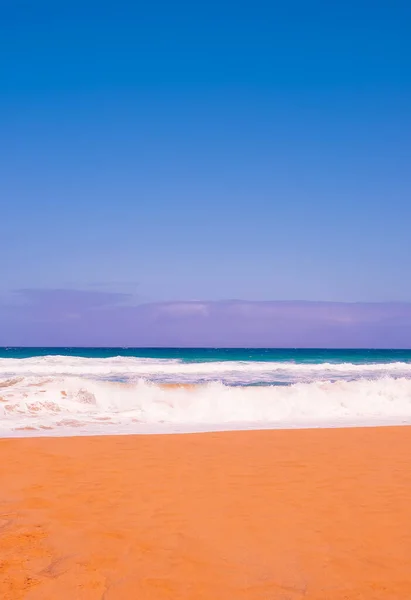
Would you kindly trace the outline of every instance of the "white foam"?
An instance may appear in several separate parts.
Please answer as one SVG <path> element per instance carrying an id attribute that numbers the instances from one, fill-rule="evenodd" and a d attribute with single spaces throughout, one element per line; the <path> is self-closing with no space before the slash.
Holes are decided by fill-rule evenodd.
<path id="1" fill-rule="evenodd" d="M 394 363 L 355 364 L 351 363 L 332 363 L 306 364 L 287 362 L 231 361 L 188 363 L 177 360 L 138 358 L 132 357 L 90 358 L 59 356 L 46 356 L 23 359 L 0 358 L 0 377 L 27 376 L 66 376 L 71 375 L 84 377 L 117 378 L 132 382 L 142 378 L 157 382 L 169 382 L 201 383 L 219 380 L 229 384 L 237 383 L 246 384 L 302 381 L 307 382 L 325 379 L 330 380 L 365 377 L 370 378 L 379 378 L 383 376 L 404 377 L 411 377 L 411 363 L 398 362 Z"/>
<path id="2" fill-rule="evenodd" d="M 189 388 L 167 388 L 142 380 L 126 384 L 69 376 L 38 377 L 32 376 L 3 380 L 0 389 L 0 434 L 43 432 L 71 434 L 84 433 L 123 433 L 184 430 L 284 427 L 308 427 L 328 425 L 360 425 L 374 422 L 387 423 L 411 422 L 411 379 L 386 377 L 375 380 L 364 379 L 349 381 L 298 383 L 288 386 L 232 387 L 216 382 Z"/>
<path id="3" fill-rule="evenodd" d="M 304 364 L 289 362 L 259 362 L 251 361 L 186 363 L 181 361 L 128 357 L 114 357 L 102 359 L 61 356 L 47 356 L 22 359 L 0 359 L 0 435 L 40 433 L 116 433 L 214 430 L 236 428 L 301 427 L 411 422 L 411 363 L 366 364 L 336 363 Z M 199 385 L 191 389 L 161 387 L 158 383 L 195 383 Z M 240 387 L 254 383 L 269 384 L 257 387 Z M 271 385 L 279 382 L 293 384 L 285 386 Z"/>

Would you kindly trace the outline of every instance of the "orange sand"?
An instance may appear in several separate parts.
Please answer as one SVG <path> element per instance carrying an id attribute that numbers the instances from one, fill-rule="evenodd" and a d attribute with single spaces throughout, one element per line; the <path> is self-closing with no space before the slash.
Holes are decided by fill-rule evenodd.
<path id="1" fill-rule="evenodd" d="M 397 428 L 247 432 L 190 435 L 0 440 L 0 599 L 5 600 L 192 600 L 344 600 L 411 600 L 411 427 Z"/>

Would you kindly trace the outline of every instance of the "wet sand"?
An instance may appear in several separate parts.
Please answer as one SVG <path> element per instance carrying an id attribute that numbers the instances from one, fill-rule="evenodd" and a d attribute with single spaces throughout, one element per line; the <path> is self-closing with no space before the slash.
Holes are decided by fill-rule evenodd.
<path id="1" fill-rule="evenodd" d="M 5 600 L 187 600 L 278 600 L 409 600 L 411 596 L 411 427 L 357 429 L 235 432 L 189 435 L 56 438 L 0 440 L 0 599 Z"/>

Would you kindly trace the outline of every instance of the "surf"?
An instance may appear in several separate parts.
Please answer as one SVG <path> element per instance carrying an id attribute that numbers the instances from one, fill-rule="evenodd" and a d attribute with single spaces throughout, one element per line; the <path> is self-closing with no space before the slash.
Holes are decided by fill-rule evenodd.
<path id="1" fill-rule="evenodd" d="M 72 434 L 77 430 L 87 433 L 98 428 L 99 432 L 116 433 L 150 432 L 156 430 L 199 430 L 221 428 L 271 428 L 340 426 L 411 422 L 411 379 L 384 377 L 377 380 L 333 381 L 320 381 L 282 386 L 230 386 L 220 382 L 213 382 L 194 386 L 158 384 L 141 379 L 132 384 L 75 377 L 54 377 L 26 377 L 8 381 L 8 385 L 0 389 L 0 430 L 3 434 L 27 430 L 36 431 L 51 431 Z"/>

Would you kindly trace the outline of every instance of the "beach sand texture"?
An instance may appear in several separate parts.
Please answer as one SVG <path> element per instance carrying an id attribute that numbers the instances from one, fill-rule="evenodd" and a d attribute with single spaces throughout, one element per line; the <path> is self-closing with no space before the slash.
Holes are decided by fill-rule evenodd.
<path id="1" fill-rule="evenodd" d="M 411 596 L 411 427 L 236 432 L 187 435 L 0 439 L 0 599 L 5 600 L 156 600 L 177 599 L 238 600 L 409 600 Z"/>

